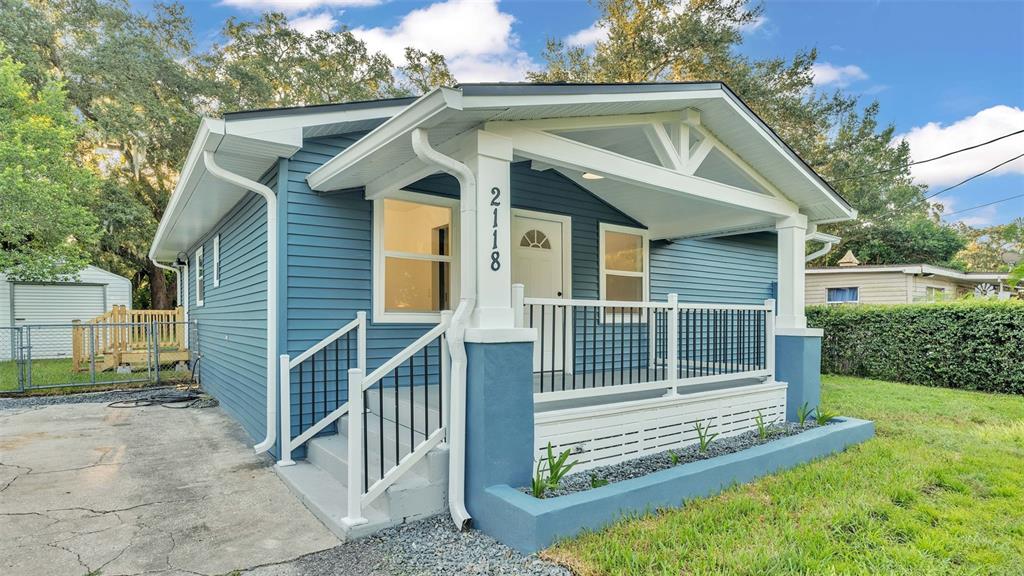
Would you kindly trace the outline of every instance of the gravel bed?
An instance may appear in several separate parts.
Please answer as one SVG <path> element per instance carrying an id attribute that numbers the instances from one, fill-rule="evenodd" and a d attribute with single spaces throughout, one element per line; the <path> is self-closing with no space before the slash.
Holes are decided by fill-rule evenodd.
<path id="1" fill-rule="evenodd" d="M 447 513 L 415 522 L 387 529 L 368 537 L 343 544 L 331 549 L 307 555 L 288 563 L 262 567 L 245 573 L 254 576 L 282 576 L 287 575 L 318 576 L 337 575 L 388 576 L 394 575 L 423 576 L 473 575 L 504 576 L 572 576 L 568 569 L 541 559 L 535 555 L 524 555 L 498 542 L 478 530 L 456 531 Z"/>
<path id="2" fill-rule="evenodd" d="M 143 388 L 62 394 L 40 395 L 32 395 L 13 397 L 0 397 L 0 410 L 11 409 L 23 409 L 62 404 L 93 403 L 108 403 L 127 400 L 138 400 L 165 393 L 176 388 L 175 386 L 156 386 Z"/>
<path id="3" fill-rule="evenodd" d="M 592 476 L 613 483 L 643 476 L 678 465 L 733 453 L 777 439 L 794 435 L 818 426 L 814 420 L 808 420 L 803 427 L 795 423 L 776 424 L 771 427 L 766 440 L 760 439 L 756 430 L 749 431 L 735 436 L 723 438 L 715 438 L 708 447 L 707 452 L 701 454 L 696 444 L 669 451 L 649 455 L 609 465 L 569 474 L 562 481 L 558 488 L 548 490 L 544 496 L 549 498 L 592 489 Z M 678 457 L 678 462 L 673 464 L 671 451 Z M 529 494 L 529 487 L 524 487 L 519 490 Z"/>

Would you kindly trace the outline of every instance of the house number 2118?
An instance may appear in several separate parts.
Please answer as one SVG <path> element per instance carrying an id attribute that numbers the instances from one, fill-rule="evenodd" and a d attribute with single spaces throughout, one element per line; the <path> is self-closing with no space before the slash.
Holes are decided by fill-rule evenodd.
<path id="1" fill-rule="evenodd" d="M 491 190 L 492 198 L 489 204 L 493 207 L 492 238 L 492 247 L 490 267 L 493 271 L 497 271 L 501 269 L 500 252 L 498 249 L 498 208 L 500 205 L 499 199 L 501 195 L 500 189 L 494 186 Z"/>

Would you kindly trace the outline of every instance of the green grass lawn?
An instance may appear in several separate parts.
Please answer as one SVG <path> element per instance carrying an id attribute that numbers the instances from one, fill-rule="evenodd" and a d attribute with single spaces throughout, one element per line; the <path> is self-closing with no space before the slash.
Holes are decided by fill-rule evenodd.
<path id="1" fill-rule="evenodd" d="M 37 359 L 32 361 L 32 379 L 34 391 L 45 393 L 64 393 L 76 391 L 104 389 L 130 384 L 135 385 L 146 385 L 152 383 L 146 369 L 136 370 L 129 374 L 120 374 L 113 370 L 95 373 L 96 385 L 90 385 L 90 371 L 76 372 L 72 370 L 72 361 L 69 357 L 61 359 Z M 15 361 L 0 361 L 0 392 L 8 392 L 17 390 L 18 384 Z M 160 379 L 164 381 L 178 381 L 189 377 L 189 373 L 175 373 L 171 367 L 165 367 Z M 155 380 L 155 374 L 151 377 Z"/>
<path id="2" fill-rule="evenodd" d="M 691 501 L 682 509 L 666 510 L 629 520 L 557 545 L 542 554 L 574 568 L 579 574 L 727 574 L 760 575 L 797 574 L 1024 575 L 1024 397 L 924 387 L 845 377 L 826 377 L 823 404 L 841 414 L 876 421 L 877 437 L 844 453 L 730 489 L 715 497 Z"/>

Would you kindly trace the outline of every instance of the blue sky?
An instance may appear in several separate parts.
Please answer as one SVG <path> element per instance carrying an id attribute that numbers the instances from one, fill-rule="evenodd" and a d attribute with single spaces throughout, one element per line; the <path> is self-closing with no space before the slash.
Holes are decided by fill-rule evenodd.
<path id="1" fill-rule="evenodd" d="M 910 142 L 914 159 L 923 159 L 1024 128 L 1024 1 L 814 1 L 766 0 L 763 19 L 746 31 L 742 52 L 754 57 L 789 56 L 799 49 L 815 47 L 820 52 L 816 80 L 822 90 L 839 87 L 881 104 L 881 120 L 892 123 Z M 407 44 L 444 53 L 460 81 L 521 80 L 528 69 L 539 66 L 545 40 L 551 36 L 585 44 L 601 38 L 601 28 L 594 26 L 598 9 L 584 1 L 543 2 L 532 0 L 453 0 L 429 2 L 374 0 L 220 0 L 216 2 L 185 1 L 201 45 L 215 41 L 223 21 L 231 15 L 252 19 L 265 10 L 284 11 L 300 30 L 349 26 L 373 48 L 395 56 Z M 1023 134 L 984 148 L 916 168 L 915 177 L 936 191 L 1024 152 Z M 1024 193 L 1024 163 L 1024 158 L 936 198 L 951 212 Z M 975 226 L 1002 223 L 1024 215 L 1024 197 L 989 207 L 946 216 L 947 221 L 962 220 Z"/>

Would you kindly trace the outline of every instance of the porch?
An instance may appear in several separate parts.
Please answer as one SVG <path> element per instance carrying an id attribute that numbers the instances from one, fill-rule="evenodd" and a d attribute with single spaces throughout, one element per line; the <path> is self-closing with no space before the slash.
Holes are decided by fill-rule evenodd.
<path id="1" fill-rule="evenodd" d="M 481 490 L 496 483 L 524 486 L 540 449 L 570 450 L 582 469 L 693 443 L 700 428 L 726 436 L 755 428 L 757 419 L 778 420 L 816 395 L 812 354 L 786 339 L 815 339 L 802 315 L 804 246 L 817 221 L 848 217 L 848 206 L 821 191 L 821 184 L 790 159 L 782 166 L 766 160 L 781 149 L 763 127 L 737 117 L 737 106 L 714 89 L 699 95 L 701 109 L 680 104 L 697 96 L 668 95 L 637 107 L 626 98 L 592 113 L 585 102 L 552 98 L 541 108 L 514 112 L 486 99 L 455 104 L 445 89 L 427 95 L 312 171 L 305 180 L 317 196 L 371 204 L 371 304 L 346 325 L 300 354 L 280 357 L 281 474 L 295 476 L 305 452 L 331 472 L 334 484 L 322 494 L 346 494 L 343 506 L 328 513 L 342 534 L 357 534 L 446 507 L 460 527 L 474 517 L 486 525 L 488 512 L 479 508 Z M 688 284 L 680 250 L 711 238 L 730 237 L 747 244 L 751 233 L 764 248 L 767 274 L 747 294 L 728 294 L 728 283 L 748 281 L 726 277 L 716 286 Z M 416 334 L 405 348 L 391 344 L 406 334 Z M 776 370 L 776 358 L 787 360 L 787 373 Z M 446 474 L 436 475 L 438 459 L 447 462 Z M 402 493 L 423 489 L 418 500 Z"/>

